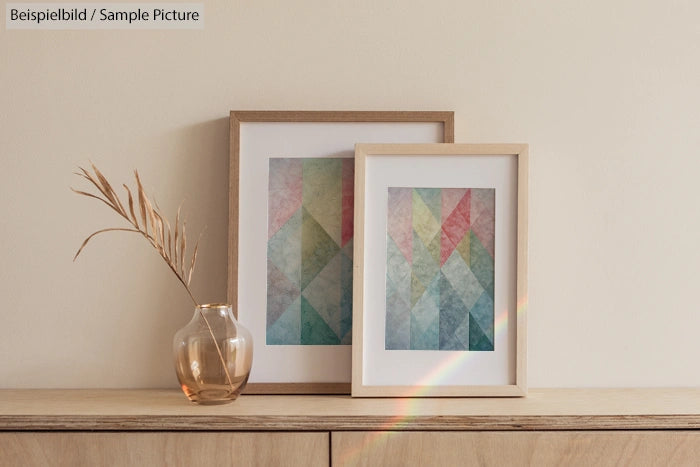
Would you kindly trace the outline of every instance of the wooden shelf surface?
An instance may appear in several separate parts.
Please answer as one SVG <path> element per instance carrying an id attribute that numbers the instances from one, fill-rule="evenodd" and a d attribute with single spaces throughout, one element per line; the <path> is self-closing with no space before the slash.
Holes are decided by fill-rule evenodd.
<path id="1" fill-rule="evenodd" d="M 231 404 L 215 406 L 198 406 L 188 402 L 179 390 L 106 389 L 80 390 L 39 389 L 35 390 L 10 389 L 0 390 L 0 431 L 86 430 L 167 431 L 381 431 L 568 430 L 667 430 L 700 429 L 700 388 L 648 389 L 531 389 L 526 398 L 443 398 L 407 399 L 354 398 L 341 395 L 243 395 Z"/>

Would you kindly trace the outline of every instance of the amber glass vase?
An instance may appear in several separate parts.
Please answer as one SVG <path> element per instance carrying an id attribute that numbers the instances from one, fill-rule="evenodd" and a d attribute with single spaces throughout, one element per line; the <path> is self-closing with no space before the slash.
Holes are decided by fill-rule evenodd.
<path id="1" fill-rule="evenodd" d="M 251 335 L 234 317 L 231 305 L 225 304 L 207 304 L 196 307 L 192 320 L 175 334 L 173 343 L 176 371 L 181 387 L 187 397 L 193 402 L 204 405 L 224 404 L 235 400 L 246 385 L 252 365 L 253 343 Z"/>

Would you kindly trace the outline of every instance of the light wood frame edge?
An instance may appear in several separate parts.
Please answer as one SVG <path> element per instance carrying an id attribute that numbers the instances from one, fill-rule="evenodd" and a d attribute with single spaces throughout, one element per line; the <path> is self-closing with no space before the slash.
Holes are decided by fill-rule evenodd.
<path id="1" fill-rule="evenodd" d="M 527 321 L 528 287 L 527 283 L 528 217 L 528 155 L 529 149 L 527 144 L 357 144 L 355 152 L 355 207 L 354 214 L 353 305 L 352 393 L 353 397 L 436 397 L 522 397 L 527 395 Z M 366 386 L 362 383 L 364 286 L 363 282 L 364 262 L 364 222 L 366 159 L 372 155 L 385 155 L 416 156 L 425 154 L 436 155 L 515 155 L 518 162 L 517 176 L 518 190 L 517 208 L 516 305 L 516 372 L 514 384 L 498 386 L 442 386 L 438 387 L 392 386 Z"/>
<path id="2" fill-rule="evenodd" d="M 378 122 L 398 123 L 403 122 L 434 122 L 443 124 L 443 142 L 448 143 L 454 142 L 454 111 L 230 111 L 229 172 L 229 206 L 228 211 L 229 219 L 228 228 L 227 301 L 234 305 L 234 315 L 238 318 L 238 259 L 239 239 L 238 235 L 239 217 L 238 205 L 240 184 L 240 123 L 271 122 Z M 351 383 L 249 383 L 243 392 L 245 394 L 350 394 Z"/>

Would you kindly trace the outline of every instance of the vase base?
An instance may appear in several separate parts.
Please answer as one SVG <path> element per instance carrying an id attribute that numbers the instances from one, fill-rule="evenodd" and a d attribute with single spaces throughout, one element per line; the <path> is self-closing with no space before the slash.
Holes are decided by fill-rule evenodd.
<path id="1" fill-rule="evenodd" d="M 230 403 L 234 401 L 238 397 L 233 397 L 226 399 L 196 399 L 190 398 L 191 402 L 198 405 L 222 405 Z"/>
<path id="2" fill-rule="evenodd" d="M 185 385 L 181 387 L 187 398 L 192 402 L 199 405 L 220 405 L 232 402 L 237 398 L 243 389 L 248 378 L 247 375 L 234 382 L 233 387 L 229 385 L 217 385 L 209 384 L 207 388 L 189 387 Z"/>

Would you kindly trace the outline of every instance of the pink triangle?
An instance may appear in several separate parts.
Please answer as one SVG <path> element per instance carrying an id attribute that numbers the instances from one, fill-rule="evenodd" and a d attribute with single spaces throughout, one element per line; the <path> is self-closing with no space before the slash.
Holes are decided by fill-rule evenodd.
<path id="1" fill-rule="evenodd" d="M 472 230 L 477 237 L 488 252 L 493 258 L 495 247 L 494 243 L 495 235 L 495 190 L 491 189 L 474 189 L 473 198 L 471 209 Z"/>
<path id="2" fill-rule="evenodd" d="M 272 237 L 292 216 L 302 206 L 302 159 L 296 158 L 271 158 L 269 167 L 268 218 L 268 239 Z"/>
<path id="3" fill-rule="evenodd" d="M 467 189 L 463 196 L 448 218 L 443 223 L 442 228 L 444 235 L 441 241 L 441 252 L 442 264 L 447 260 L 453 251 L 470 229 L 470 218 L 471 190 Z"/>
<path id="4" fill-rule="evenodd" d="M 452 253 L 456 247 L 456 244 L 452 242 L 446 233 L 444 229 L 441 230 L 441 235 L 440 266 L 442 267 L 449 258 Z"/>
<path id="5" fill-rule="evenodd" d="M 442 222 L 448 218 L 465 194 L 468 189 L 466 188 L 443 188 L 442 191 L 442 205 L 441 214 Z"/>

